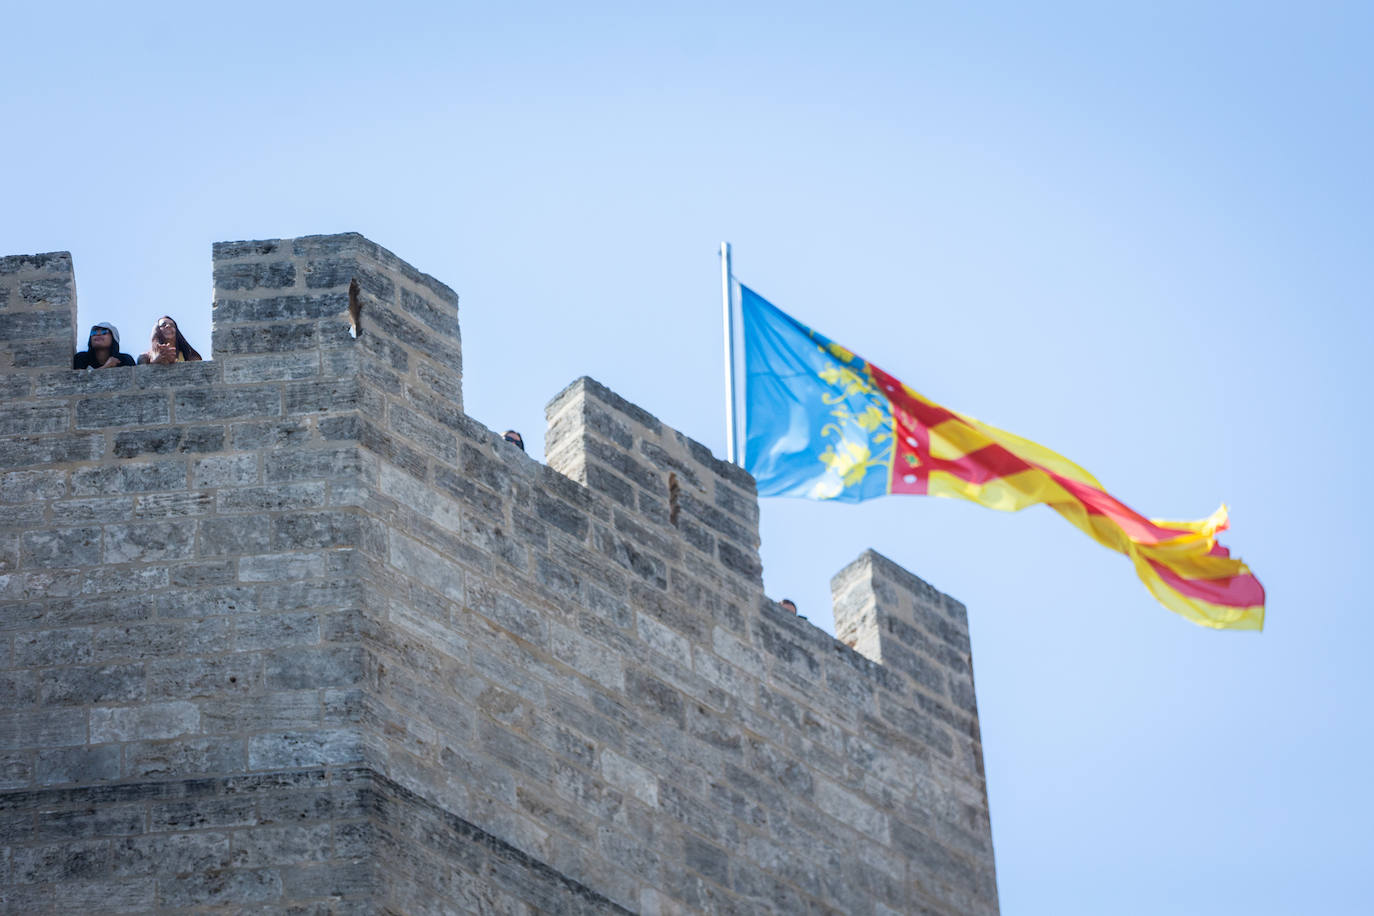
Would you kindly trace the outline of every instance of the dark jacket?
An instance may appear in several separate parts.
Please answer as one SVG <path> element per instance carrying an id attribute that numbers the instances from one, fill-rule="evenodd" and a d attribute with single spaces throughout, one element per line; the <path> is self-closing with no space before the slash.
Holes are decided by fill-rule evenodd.
<path id="1" fill-rule="evenodd" d="M 73 365 L 73 370 L 100 368 L 100 365 L 93 364 L 93 358 L 90 351 L 82 351 L 75 354 Z M 119 352 L 114 354 L 119 361 L 119 366 L 135 366 L 135 359 L 127 353 Z"/>

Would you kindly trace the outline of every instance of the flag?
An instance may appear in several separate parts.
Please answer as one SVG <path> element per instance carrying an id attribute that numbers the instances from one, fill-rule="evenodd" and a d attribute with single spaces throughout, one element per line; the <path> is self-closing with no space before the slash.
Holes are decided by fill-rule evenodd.
<path id="1" fill-rule="evenodd" d="M 1221 629 L 1263 629 L 1265 591 L 1246 566 L 1216 541 L 1216 534 L 1229 526 L 1226 506 L 1200 522 L 1148 520 L 1113 497 L 1088 472 L 1049 449 L 929 401 L 886 372 L 787 315 L 747 287 L 733 281 L 730 294 L 739 304 L 743 335 L 744 467 L 756 478 L 759 494 L 854 502 L 891 494 L 913 494 L 966 499 L 996 510 L 1014 511 L 1042 502 L 1103 545 L 1128 556 L 1148 590 L 1165 607 L 1200 625 Z"/>

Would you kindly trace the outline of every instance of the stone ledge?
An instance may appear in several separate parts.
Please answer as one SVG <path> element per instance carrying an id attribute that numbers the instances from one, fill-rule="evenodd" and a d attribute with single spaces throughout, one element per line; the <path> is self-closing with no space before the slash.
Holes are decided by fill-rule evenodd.
<path id="1" fill-rule="evenodd" d="M 140 875 L 163 882 L 159 911 L 233 902 L 284 906 L 322 898 L 359 903 L 360 891 L 377 907 L 411 896 L 436 894 L 444 867 L 459 868 L 490 880 L 497 892 L 542 911 L 623 914 L 631 912 L 546 864 L 369 768 L 287 770 L 235 776 L 114 783 L 99 786 L 0 792 L 5 841 L 13 864 L 0 887 L 0 901 L 39 902 L 57 881 L 71 889 L 73 879 L 107 882 L 111 890 Z M 269 869 L 280 881 L 249 880 Z M 248 897 L 224 896 L 234 886 Z M 199 880 L 210 873 L 220 880 Z"/>

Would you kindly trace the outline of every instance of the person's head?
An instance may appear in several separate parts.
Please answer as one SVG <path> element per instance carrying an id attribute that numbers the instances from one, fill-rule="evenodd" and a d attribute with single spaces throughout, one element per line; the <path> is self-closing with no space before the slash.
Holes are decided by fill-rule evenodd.
<path id="1" fill-rule="evenodd" d="M 169 316 L 164 315 L 157 320 L 152 333 L 151 342 L 153 347 L 163 346 L 173 344 L 183 360 L 190 361 L 202 360 L 200 354 L 189 343 L 180 332 L 177 323 Z"/>
<path id="2" fill-rule="evenodd" d="M 503 439 L 519 448 L 523 451 L 525 450 L 523 438 L 519 432 L 512 430 L 506 430 L 503 435 Z"/>
<path id="3" fill-rule="evenodd" d="M 91 327 L 88 339 L 88 351 L 95 353 L 103 353 L 109 355 L 118 352 L 119 344 L 119 334 L 117 328 L 110 322 L 98 322 Z"/>
<path id="4" fill-rule="evenodd" d="M 173 343 L 177 341 L 178 333 L 178 328 L 175 321 L 168 316 L 162 316 L 155 324 L 152 336 L 153 343 Z"/>
<path id="5" fill-rule="evenodd" d="M 789 598 L 784 598 L 779 603 L 782 608 L 790 613 L 795 615 L 798 613 L 796 604 Z"/>

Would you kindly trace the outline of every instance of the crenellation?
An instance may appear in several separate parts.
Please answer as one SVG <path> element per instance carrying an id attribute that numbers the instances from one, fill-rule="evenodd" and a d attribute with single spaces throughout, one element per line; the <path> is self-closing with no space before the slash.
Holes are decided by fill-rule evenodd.
<path id="1" fill-rule="evenodd" d="M 0 826 L 23 874 L 0 872 L 3 899 L 50 911 L 98 893 L 171 912 L 211 906 L 410 912 L 502 906 L 536 912 L 700 911 L 995 912 L 998 906 L 964 607 L 870 551 L 835 578 L 838 642 L 762 594 L 757 500 L 748 474 L 586 377 L 549 402 L 544 466 L 462 413 L 457 295 L 359 234 L 214 245 L 214 361 L 75 373 L 70 366 L 75 302 L 69 255 L 0 259 L 0 379 L 13 396 L 0 411 L 0 631 L 0 805 L 22 815 Z M 60 324 L 64 358 L 28 368 L 13 354 L 48 350 Z M 63 827 L 40 825 L 38 811 L 61 813 Z"/>
<path id="2" fill-rule="evenodd" d="M 32 370 L 70 367 L 75 350 L 76 296 L 71 256 L 67 251 L 44 254 L 0 258 L 0 369 L 11 376 L 6 385 L 6 395 L 21 396 L 32 386 Z"/>

